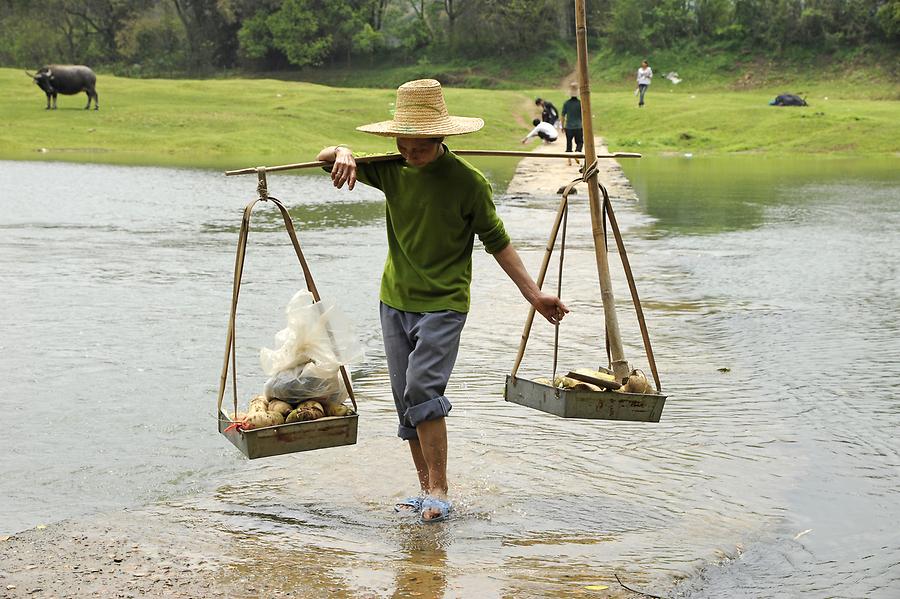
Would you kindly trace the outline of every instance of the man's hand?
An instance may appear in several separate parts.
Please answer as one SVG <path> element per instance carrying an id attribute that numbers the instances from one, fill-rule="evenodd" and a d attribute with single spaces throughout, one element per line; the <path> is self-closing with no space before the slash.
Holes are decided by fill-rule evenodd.
<path id="1" fill-rule="evenodd" d="M 557 296 L 541 292 L 530 302 L 539 313 L 551 323 L 555 325 L 559 323 L 569 311 L 569 310 Z"/>
<path id="2" fill-rule="evenodd" d="M 553 324 L 559 323 L 569 310 L 558 297 L 542 292 L 530 277 L 513 245 L 509 243 L 505 248 L 494 254 L 494 258 L 515 284 L 523 295 L 540 314 Z"/>
<path id="3" fill-rule="evenodd" d="M 331 175 L 334 186 L 339 189 L 347 182 L 349 191 L 353 189 L 357 180 L 356 176 L 357 168 L 356 162 L 349 148 L 342 146 L 337 146 L 334 150 L 335 157 L 332 169 Z"/>

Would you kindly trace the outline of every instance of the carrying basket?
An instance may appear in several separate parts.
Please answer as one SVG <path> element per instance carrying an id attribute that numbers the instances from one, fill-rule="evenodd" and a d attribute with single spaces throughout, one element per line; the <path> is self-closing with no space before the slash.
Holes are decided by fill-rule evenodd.
<path id="1" fill-rule="evenodd" d="M 583 177 L 574 180 L 562 190 L 562 197 L 546 248 L 542 265 L 536 282 L 538 287 L 542 286 L 549 264 L 550 258 L 561 229 L 559 270 L 557 296 L 561 295 L 561 291 L 568 206 L 568 197 L 576 184 L 584 181 L 591 185 L 597 185 L 603 197 L 603 229 L 605 241 L 606 219 L 609 219 L 622 260 L 640 326 L 645 348 L 656 385 L 656 393 L 629 393 L 611 390 L 568 389 L 517 376 L 529 337 L 535 314 L 535 307 L 531 307 L 526 322 L 517 357 L 511 373 L 506 378 L 504 397 L 506 401 L 565 418 L 595 419 L 646 422 L 659 422 L 667 396 L 663 395 L 646 325 L 630 266 L 607 191 L 603 185 L 590 180 L 596 173 L 596 162 L 585 170 Z M 552 375 L 549 381 L 555 381 L 559 343 L 559 322 L 555 324 Z M 616 383 L 615 388 L 622 386 Z"/>
<path id="2" fill-rule="evenodd" d="M 337 446 L 355 444 L 357 439 L 357 403 L 346 368 L 341 364 L 340 371 L 343 382 L 354 408 L 354 413 L 346 416 L 328 416 L 312 420 L 246 430 L 242 430 L 223 410 L 223 401 L 231 364 L 231 372 L 234 412 L 237 413 L 237 399 L 235 321 L 252 212 L 257 203 L 268 201 L 275 205 L 281 213 L 285 227 L 301 266 L 307 288 L 317 303 L 321 300 L 307 263 L 303 255 L 289 212 L 281 201 L 268 195 L 265 180 L 265 172 L 262 168 L 259 172 L 259 197 L 248 204 L 244 209 L 236 254 L 232 300 L 229 320 L 225 354 L 220 380 L 217 400 L 218 430 L 249 459 L 265 457 Z"/>

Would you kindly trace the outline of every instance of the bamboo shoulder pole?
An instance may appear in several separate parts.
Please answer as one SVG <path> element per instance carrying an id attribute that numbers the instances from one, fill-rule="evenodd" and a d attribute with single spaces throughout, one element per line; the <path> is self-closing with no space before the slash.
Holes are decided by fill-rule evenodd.
<path id="1" fill-rule="evenodd" d="M 585 158 L 585 154 L 580 152 L 559 153 L 543 152 L 531 152 L 507 150 L 452 150 L 454 154 L 462 156 L 497 156 L 531 158 L 575 158 L 580 159 Z M 265 172 L 275 172 L 328 166 L 330 163 L 323 161 L 311 161 L 309 162 L 297 163 L 267 167 L 256 167 L 225 171 L 226 176 L 253 174 L 257 174 L 261 168 Z M 357 157 L 356 162 L 361 163 L 394 160 L 401 156 L 397 153 L 389 153 L 387 154 Z M 596 156 L 598 158 L 640 158 L 642 154 L 621 152 Z"/>
<path id="2" fill-rule="evenodd" d="M 605 244 L 599 191 L 596 172 L 588 180 L 589 201 L 596 258 L 606 329 L 610 347 L 611 365 L 614 375 L 620 380 L 627 377 L 630 369 L 625 357 L 615 309 L 615 302 L 609 269 L 607 249 Z M 585 162 L 589 166 L 597 158 L 594 140 L 587 59 L 586 22 L 585 0 L 575 0 L 576 33 L 578 70 L 583 125 Z"/>

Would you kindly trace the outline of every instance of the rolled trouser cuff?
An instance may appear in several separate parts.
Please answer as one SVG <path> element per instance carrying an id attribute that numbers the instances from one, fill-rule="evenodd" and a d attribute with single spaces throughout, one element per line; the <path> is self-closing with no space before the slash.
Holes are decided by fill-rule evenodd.
<path id="1" fill-rule="evenodd" d="M 442 395 L 412 406 L 407 409 L 404 415 L 404 420 L 409 421 L 415 428 L 421 422 L 433 420 L 446 417 L 453 406 L 446 397 Z"/>
<path id="2" fill-rule="evenodd" d="M 403 440 L 409 441 L 418 439 L 417 430 L 413 427 L 407 427 L 401 424 L 398 427 L 398 437 Z"/>

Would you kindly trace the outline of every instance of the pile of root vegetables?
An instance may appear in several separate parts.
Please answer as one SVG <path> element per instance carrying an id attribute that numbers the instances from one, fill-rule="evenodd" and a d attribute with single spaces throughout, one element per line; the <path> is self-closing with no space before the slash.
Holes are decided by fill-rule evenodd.
<path id="1" fill-rule="evenodd" d="M 355 413 L 351 407 L 335 401 L 325 401 L 307 400 L 294 404 L 278 399 L 269 399 L 263 395 L 257 395 L 250 402 L 247 412 L 238 412 L 230 415 L 237 428 L 247 430 L 314 420 L 328 416 L 347 416 Z"/>
<path id="2" fill-rule="evenodd" d="M 535 378 L 534 382 L 553 387 L 582 391 L 613 391 L 625 393 L 652 394 L 657 393 L 641 369 L 632 370 L 627 377 L 620 381 L 610 372 L 604 369 L 596 370 L 582 368 L 571 371 L 566 375 L 557 375 L 552 382 L 549 378 Z"/>

